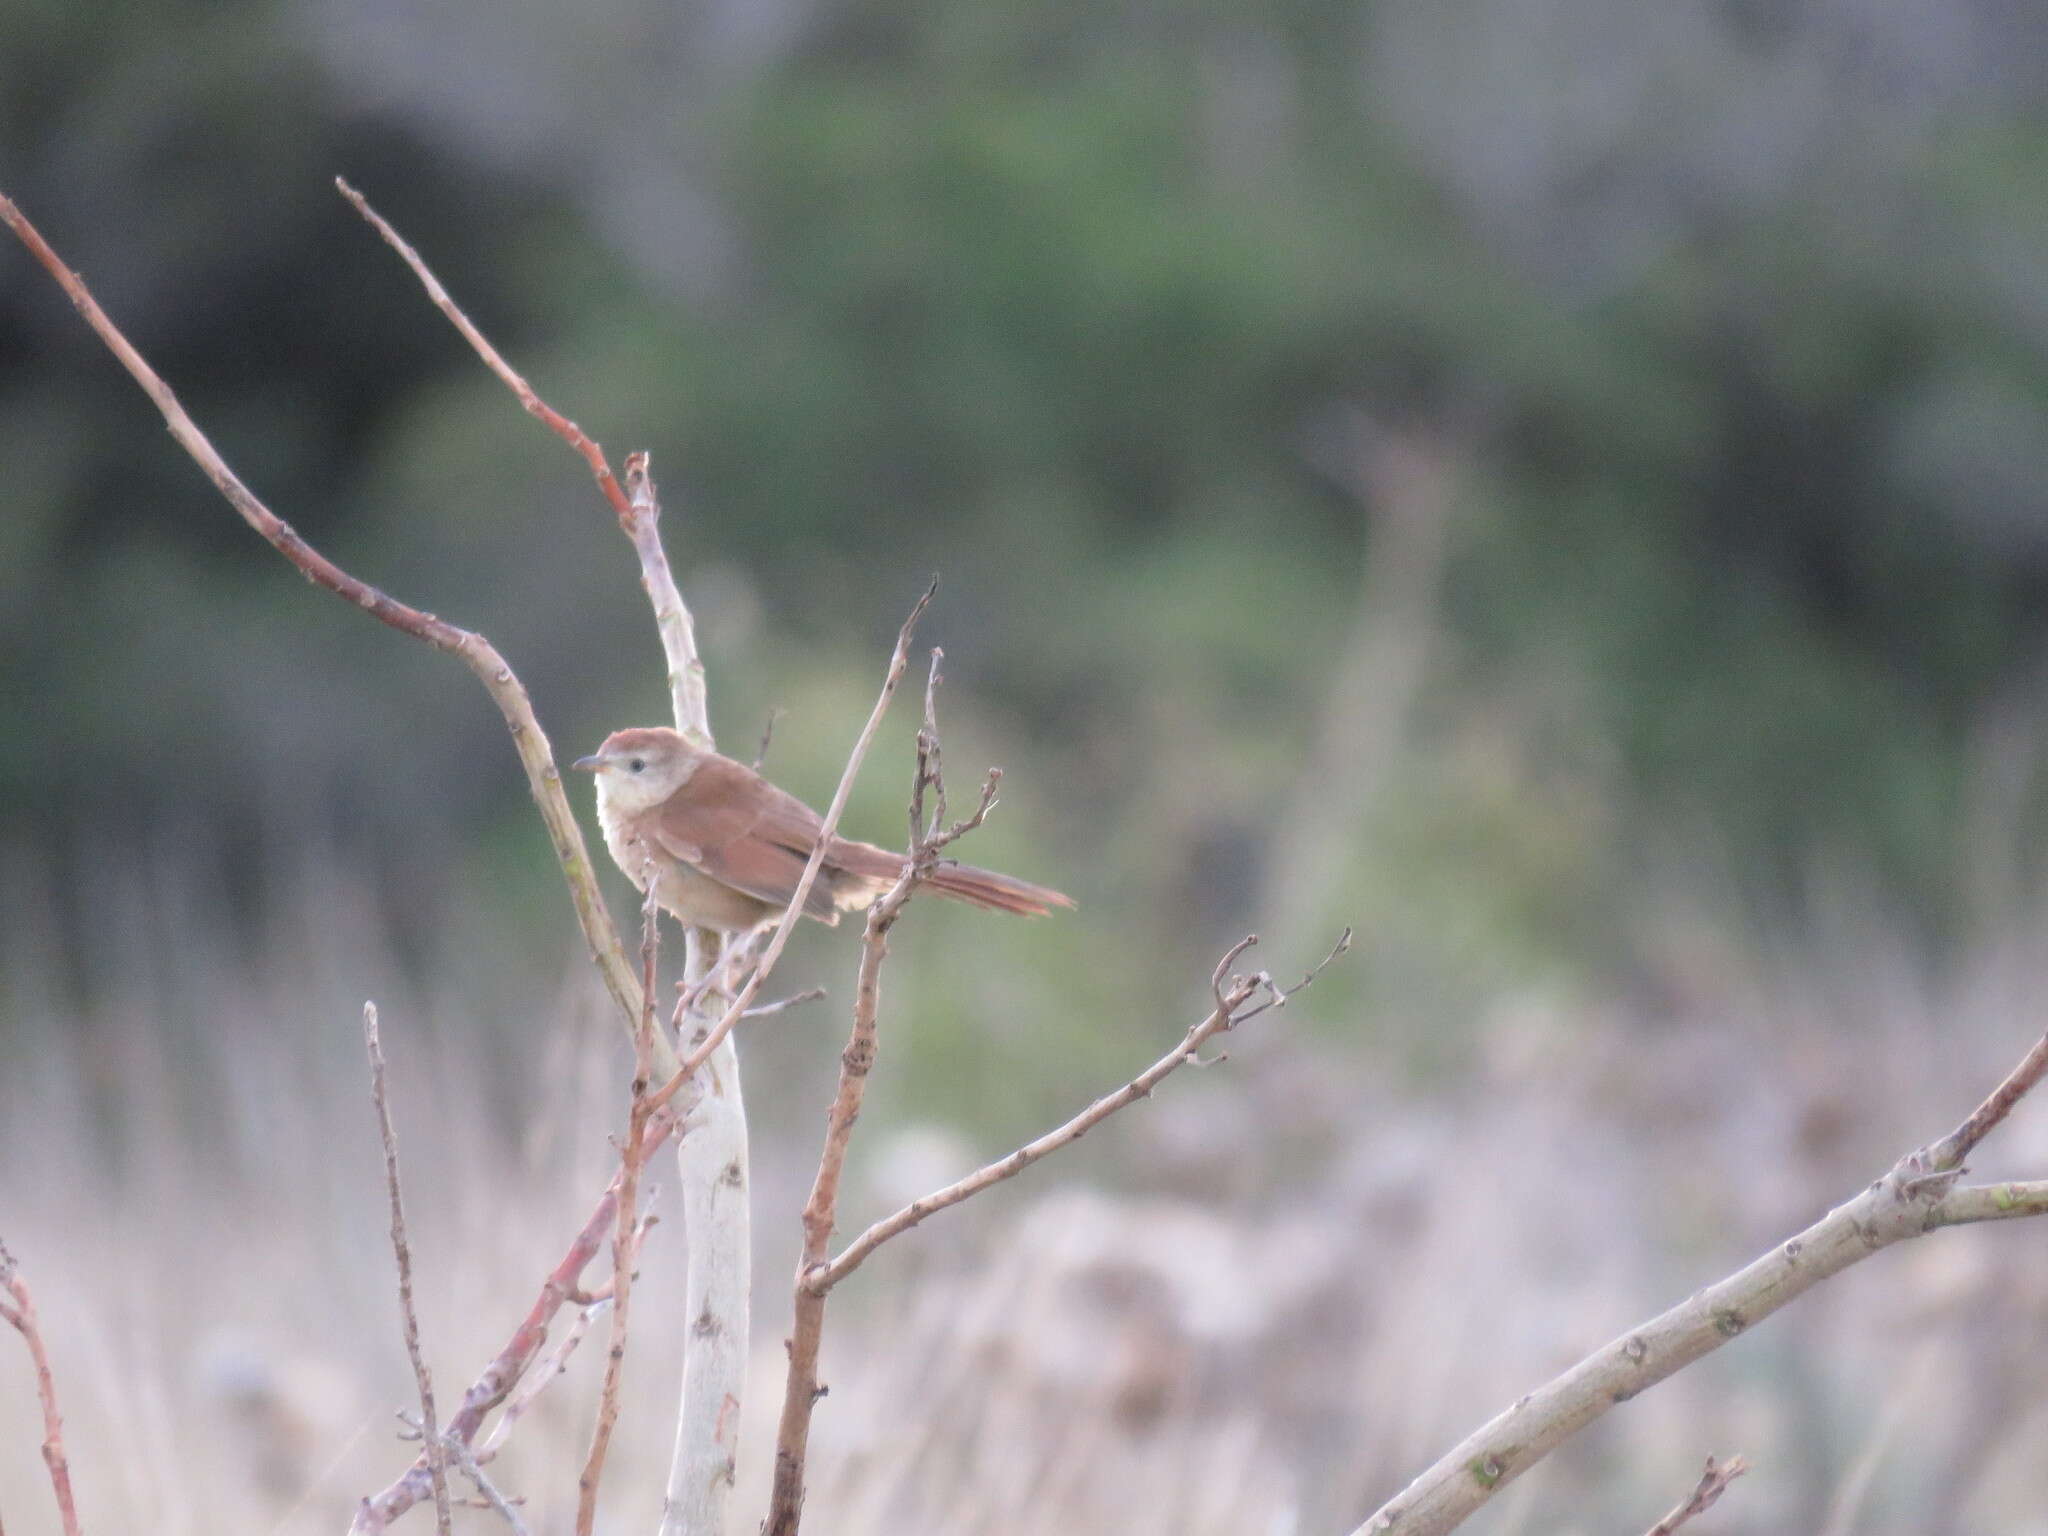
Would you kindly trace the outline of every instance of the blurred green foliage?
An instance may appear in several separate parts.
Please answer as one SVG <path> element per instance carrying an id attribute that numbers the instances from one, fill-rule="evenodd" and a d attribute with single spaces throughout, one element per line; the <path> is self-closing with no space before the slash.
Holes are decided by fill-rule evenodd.
<path id="1" fill-rule="evenodd" d="M 1759 923 L 1799 922 L 1822 871 L 1850 871 L 1942 944 L 1972 920 L 1973 868 L 2040 830 L 2041 621 L 2048 612 L 2048 189 L 2042 92 L 2024 79 L 1927 86 L 1873 131 L 1728 147 L 1730 164 L 1777 174 L 1739 199 L 1718 193 L 1686 124 L 1713 120 L 1727 57 L 1810 42 L 1801 26 L 1658 64 L 1687 82 L 1570 176 L 1481 195 L 1454 128 L 1507 110 L 1454 81 L 1373 84 L 1402 44 L 1373 7 L 953 7 L 880 0 L 788 13 L 711 85 L 719 31 L 614 3 L 585 19 L 524 17 L 502 46 L 324 6 L 64 7 L 0 3 L 0 180 L 87 276 L 250 482 L 317 544 L 396 594 L 488 632 L 522 671 L 563 754 L 662 709 L 660 676 L 629 560 L 574 460 L 522 418 L 327 187 L 342 170 L 408 233 L 520 368 L 616 451 L 652 447 L 686 588 L 701 611 L 723 744 L 746 757 L 771 705 L 788 706 L 770 768 L 822 799 L 900 613 L 931 570 L 947 578 L 930 635 L 948 649 L 957 774 L 1002 759 L 1009 801 L 978 857 L 1077 889 L 1081 921 L 957 930 L 1062 984 L 999 1009 L 1106 1017 L 1139 999 L 1122 971 L 1189 965 L 1276 905 L 1273 831 L 1321 796 L 1348 854 L 1299 945 L 1360 921 L 1374 969 L 1344 986 L 1415 1015 L 1462 1015 L 1495 982 L 1657 978 L 1643 882 L 1708 861 Z M 496 722 L 467 677 L 300 586 L 215 500 L 38 272 L 0 255 L 1 846 L 83 883 L 97 860 L 185 827 L 251 868 L 314 835 L 381 870 L 401 912 L 465 893 L 509 922 L 551 932 L 561 905 Z M 1388 700 L 1396 754 L 1369 782 L 1301 782 L 1397 516 L 1360 466 L 1367 439 L 1434 443 L 1452 484 L 1409 634 L 1425 658 L 1413 696 Z M 900 762 L 870 775 L 853 826 L 895 837 Z M 1986 740 L 2008 752 L 1988 801 Z M 650 252 L 705 251 L 679 275 Z M 1613 228 L 1575 214 L 1596 190 Z"/>

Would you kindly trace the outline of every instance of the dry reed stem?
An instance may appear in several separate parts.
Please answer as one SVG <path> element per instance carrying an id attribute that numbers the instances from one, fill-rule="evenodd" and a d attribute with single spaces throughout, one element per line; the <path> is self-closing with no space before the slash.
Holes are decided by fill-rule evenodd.
<path id="1" fill-rule="evenodd" d="M 174 393 L 100 307 L 87 288 L 13 202 L 0 195 L 0 216 L 50 274 L 102 341 L 158 408 L 173 436 L 243 519 L 308 579 L 396 629 L 461 658 L 482 683 L 504 717 L 569 888 L 586 941 L 630 1033 L 642 1007 L 632 967 L 603 902 L 583 837 L 564 793 L 548 740 L 510 666 L 484 637 L 402 603 L 343 570 L 313 548 L 245 486 L 182 407 Z M 673 1073 L 673 1056 L 664 1040 L 657 1047 L 657 1064 Z"/>
<path id="2" fill-rule="evenodd" d="M 14 1256 L 0 1242 L 0 1289 L 11 1301 L 0 1302 L 0 1318 L 22 1336 L 31 1356 L 45 1435 L 41 1449 L 65 1536 L 80 1536 L 81 1529 L 75 1503 L 54 1380 L 30 1290 Z"/>
<path id="3" fill-rule="evenodd" d="M 1648 1531 L 1645 1536 L 1671 1536 L 1682 1526 L 1717 1502 L 1733 1481 L 1748 1471 L 1748 1464 L 1745 1457 L 1738 1455 L 1719 1465 L 1712 1456 L 1708 1457 L 1701 1478 L 1689 1496 Z"/>
<path id="4" fill-rule="evenodd" d="M 378 1011 L 373 1002 L 364 1003 L 363 1028 L 372 1081 L 372 1098 L 378 1120 L 385 1167 L 390 1217 L 390 1237 L 396 1259 L 398 1292 L 404 1340 L 416 1383 L 421 1409 L 421 1429 L 424 1455 L 431 1484 L 440 1536 L 451 1536 L 451 1518 L 446 1477 L 446 1453 L 439 1430 L 428 1366 L 424 1358 L 412 1286 L 412 1260 L 406 1229 L 395 1130 L 388 1104 L 386 1063 L 381 1045 Z"/>
<path id="5" fill-rule="evenodd" d="M 1735 1338 L 1812 1287 L 1884 1248 L 1946 1226 L 2048 1214 L 2048 1179 L 1960 1187 L 1961 1157 L 1996 1126 L 2048 1070 L 2048 1036 L 2044 1036 L 1998 1087 L 1950 1134 L 1899 1159 L 1881 1178 L 1784 1243 L 1605 1346 L 1524 1397 L 1462 1441 L 1356 1529 L 1355 1536 L 1438 1536 L 1455 1528 L 1555 1447 L 1615 1407 Z"/>

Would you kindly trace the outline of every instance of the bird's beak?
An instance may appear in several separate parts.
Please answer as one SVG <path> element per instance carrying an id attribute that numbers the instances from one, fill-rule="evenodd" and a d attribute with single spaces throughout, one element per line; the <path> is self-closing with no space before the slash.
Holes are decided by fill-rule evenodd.
<path id="1" fill-rule="evenodd" d="M 582 757 L 574 761 L 571 765 L 572 769 L 596 772 L 602 770 L 606 765 L 606 759 L 601 754 Z"/>

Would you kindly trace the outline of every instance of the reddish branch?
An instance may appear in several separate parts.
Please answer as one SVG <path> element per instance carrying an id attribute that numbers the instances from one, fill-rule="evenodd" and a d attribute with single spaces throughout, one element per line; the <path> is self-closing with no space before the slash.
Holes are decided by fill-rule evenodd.
<path id="1" fill-rule="evenodd" d="M 911 851 L 897 883 L 869 907 L 857 977 L 851 1035 L 841 1057 L 841 1070 L 814 1185 L 801 1215 L 804 1240 L 799 1264 L 784 1398 L 779 1421 L 770 1507 L 765 1529 L 769 1536 L 793 1536 L 800 1520 L 809 1427 L 815 1402 L 823 1394 L 816 1376 L 824 1319 L 824 1294 L 807 1286 L 806 1277 L 827 1259 L 847 1150 L 877 1050 L 880 969 L 888 951 L 888 937 L 906 905 L 935 868 L 942 848 L 982 823 L 993 804 L 999 774 L 991 771 L 975 814 L 951 829 L 943 825 L 943 788 L 939 784 L 934 711 L 940 652 L 933 650 L 911 802 Z M 903 670 L 910 630 L 906 622 L 892 663 L 883 701 Z M 938 790 L 938 814 L 926 825 L 922 814 L 927 787 Z"/>
<path id="2" fill-rule="evenodd" d="M 42 1454 L 48 1471 L 65 1536 L 79 1536 L 80 1528 L 71 1482 L 53 1376 L 39 1327 L 31 1292 L 12 1254 L 0 1243 L 0 1292 L 9 1299 L 0 1303 L 0 1319 L 22 1335 L 31 1356 L 44 1428 Z"/>
<path id="3" fill-rule="evenodd" d="M 627 1341 L 632 1282 L 637 1255 L 637 1203 L 639 1184 L 650 1149 L 644 1142 L 648 1123 L 662 1108 L 651 1100 L 652 1046 L 656 1033 L 654 1000 L 659 948 L 659 883 L 648 870 L 642 913 L 642 995 L 645 1000 L 635 1039 L 635 1067 L 630 1090 L 629 1124 L 618 1181 L 613 1246 L 612 1311 L 607 1359 L 591 1444 L 580 1476 L 576 1536 L 592 1536 L 598 1491 L 610 1441 L 619 1413 L 619 1398 Z"/>
<path id="4" fill-rule="evenodd" d="M 511 1393 L 546 1342 L 550 1323 L 562 1306 L 577 1294 L 579 1277 L 615 1227 L 624 1170 L 622 1166 L 555 1268 L 549 1273 L 534 1304 L 504 1346 L 471 1385 L 442 1435 L 463 1445 L 473 1445 L 485 1420 Z M 351 1529 L 352 1536 L 369 1536 L 384 1531 L 391 1521 L 431 1494 L 429 1474 L 424 1453 L 410 1469 L 380 1494 L 362 1501 Z M 673 1117 L 663 1113 L 652 1118 L 642 1139 L 642 1162 L 676 1129 Z"/>
<path id="5" fill-rule="evenodd" d="M 579 427 L 541 400 L 522 375 L 512 369 L 455 302 L 414 249 L 368 203 L 366 199 L 344 179 L 336 177 L 336 187 L 410 267 L 430 297 L 489 368 L 517 396 L 523 407 L 579 453 L 590 467 L 602 491 L 623 524 L 629 522 L 629 504 L 599 445 Z"/>
<path id="6" fill-rule="evenodd" d="M 2048 1035 L 2044 1035 L 1989 1096 L 1951 1133 L 1927 1149 L 1924 1155 L 1930 1172 L 1937 1174 L 1962 1171 L 1965 1160 L 1979 1143 L 2006 1118 L 2014 1106 L 2048 1074 Z"/>

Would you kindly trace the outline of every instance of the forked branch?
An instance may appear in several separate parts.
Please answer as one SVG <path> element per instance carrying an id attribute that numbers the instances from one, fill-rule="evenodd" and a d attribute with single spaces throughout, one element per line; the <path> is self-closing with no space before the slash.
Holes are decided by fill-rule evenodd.
<path id="1" fill-rule="evenodd" d="M 1248 935 L 1223 956 L 1212 978 L 1213 1008 L 1207 1016 L 1192 1026 L 1173 1049 L 1123 1086 L 1103 1096 L 1061 1126 L 951 1184 L 918 1199 L 873 1224 L 836 1256 L 806 1273 L 802 1284 L 820 1295 L 847 1277 L 882 1245 L 936 1214 L 1022 1172 L 1034 1163 L 1076 1141 L 1112 1115 L 1147 1096 L 1171 1073 L 1198 1060 L 1203 1045 L 1284 1001 L 1314 981 L 1324 968 L 1348 950 L 1352 935 L 1347 928 L 1326 959 L 1292 988 L 1277 989 L 1264 972 L 1247 977 L 1230 974 L 1230 967 L 1258 938 Z"/>
<path id="2" fill-rule="evenodd" d="M 2048 1180 L 1962 1186 L 1962 1160 L 2048 1072 L 2048 1036 L 2042 1037 L 2008 1076 L 1952 1133 L 1906 1155 L 1871 1186 L 1743 1268 L 1618 1338 L 1521 1399 L 1458 1444 L 1359 1527 L 1354 1536 L 1437 1536 L 1452 1530 L 1560 1443 L 1620 1404 L 1740 1335 L 1823 1280 L 1887 1247 L 1945 1226 L 2048 1214 Z"/>
<path id="3" fill-rule="evenodd" d="M 484 686 L 505 720 L 569 888 L 586 941 L 630 1033 L 642 1009 L 637 978 L 599 892 L 582 833 L 570 809 L 547 738 L 509 664 L 484 637 L 405 604 L 348 573 L 312 547 L 243 483 L 181 406 L 175 394 L 101 308 L 88 289 L 12 201 L 0 195 L 0 217 L 51 275 L 102 341 L 155 404 L 174 437 L 243 519 L 310 581 L 357 606 L 385 624 L 462 659 Z M 674 1073 L 676 1061 L 666 1041 L 657 1041 L 656 1058 L 663 1077 Z M 587 445 L 588 440 L 552 411 L 542 417 L 560 423 Z"/>
<path id="4" fill-rule="evenodd" d="M 934 649 L 926 690 L 926 707 L 909 807 L 911 848 L 899 880 L 868 911 L 856 986 L 853 1020 L 813 1187 L 802 1214 L 803 1246 L 795 1286 L 793 1327 L 775 1457 L 766 1536 L 794 1536 L 801 1520 L 810 1423 L 820 1395 L 818 1368 L 827 1293 L 883 1243 L 930 1215 L 1019 1173 L 1142 1096 L 1180 1066 L 1197 1059 L 1203 1043 L 1276 1005 L 1315 979 L 1321 965 L 1293 989 L 1279 989 L 1268 974 L 1236 975 L 1230 967 L 1257 940 L 1250 936 L 1227 951 L 1210 978 L 1214 1008 L 1162 1060 L 1052 1133 L 877 1224 L 836 1260 L 829 1255 L 847 1152 L 878 1048 L 879 984 L 890 932 L 949 844 L 981 825 L 992 808 L 1001 773 L 990 770 L 973 814 L 948 826 L 935 707 L 941 655 Z M 1324 965 L 1349 947 L 1348 929 Z"/>

